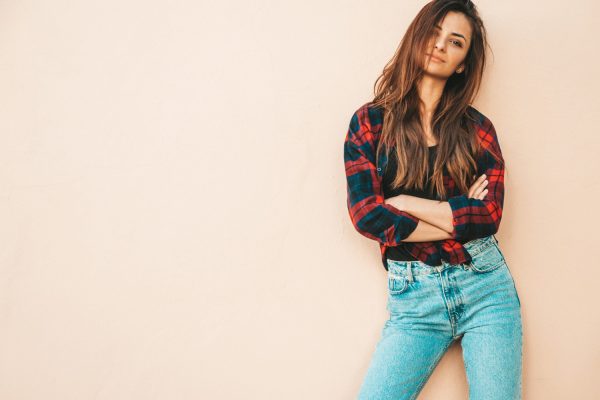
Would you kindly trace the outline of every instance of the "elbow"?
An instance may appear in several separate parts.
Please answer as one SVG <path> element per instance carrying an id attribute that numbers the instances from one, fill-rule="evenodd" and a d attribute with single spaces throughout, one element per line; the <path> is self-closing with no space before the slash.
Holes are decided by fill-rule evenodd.
<path id="1" fill-rule="evenodd" d="M 364 213 L 359 210 L 348 207 L 348 211 L 349 215 L 352 225 L 357 232 L 363 236 L 376 241 L 381 242 L 380 234 L 374 229 L 373 224 L 368 221 L 369 216 L 368 213 Z"/>
<path id="2" fill-rule="evenodd" d="M 350 213 L 352 223 L 356 231 L 367 238 L 377 241 L 380 245 L 384 245 L 390 247 L 397 246 L 415 230 L 418 224 L 418 219 L 414 218 L 400 217 L 388 218 L 391 217 L 380 209 L 376 209 L 364 214 L 358 215 L 355 213 Z"/>
<path id="3" fill-rule="evenodd" d="M 390 233 L 390 229 L 383 229 L 371 220 L 370 220 L 369 216 L 363 216 L 362 218 L 358 218 L 355 216 L 351 216 L 352 223 L 356 231 L 363 236 L 369 239 L 374 240 L 383 245 L 390 246 L 391 244 L 389 240 Z"/>

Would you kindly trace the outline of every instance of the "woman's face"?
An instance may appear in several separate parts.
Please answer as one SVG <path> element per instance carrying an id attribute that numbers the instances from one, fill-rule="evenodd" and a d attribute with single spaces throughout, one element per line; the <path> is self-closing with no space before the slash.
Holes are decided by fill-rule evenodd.
<path id="1" fill-rule="evenodd" d="M 450 11 L 445 16 L 433 29 L 432 35 L 426 48 L 424 61 L 425 65 L 424 69 L 427 74 L 443 79 L 447 79 L 454 73 L 464 70 L 463 62 L 470 46 L 472 30 L 468 19 L 462 13 Z"/>

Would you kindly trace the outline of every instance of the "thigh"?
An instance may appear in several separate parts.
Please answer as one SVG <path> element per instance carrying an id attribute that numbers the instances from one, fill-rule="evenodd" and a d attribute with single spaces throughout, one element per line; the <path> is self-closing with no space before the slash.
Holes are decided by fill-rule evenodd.
<path id="1" fill-rule="evenodd" d="M 373 355 L 359 394 L 358 400 L 404 400 L 415 399 L 430 376 L 452 341 L 447 335 L 430 331 L 419 330 L 400 325 L 395 325 L 388 320 L 385 326 L 380 340 Z"/>
<path id="2" fill-rule="evenodd" d="M 469 387 L 469 400 L 520 400 L 522 395 L 522 325 L 520 307 L 520 301 L 516 292 L 513 279 L 506 263 L 503 259 L 499 266 L 490 271 L 472 271 L 471 279 L 476 279 L 469 287 L 466 293 L 469 300 L 461 344 Z"/>
<path id="3" fill-rule="evenodd" d="M 384 400 L 388 399 L 401 400 L 415 399 L 453 340 L 451 328 L 448 322 L 447 311 L 439 281 L 434 274 L 422 274 L 422 271 L 414 271 L 414 276 L 410 280 L 406 270 L 391 264 L 388 276 L 388 302 L 387 306 L 390 316 L 383 329 L 360 390 L 359 400 Z"/>
<path id="4" fill-rule="evenodd" d="M 520 400 L 522 395 L 522 334 L 520 321 L 499 321 L 495 323 L 490 323 L 470 330 L 464 333 L 461 344 L 469 387 L 469 400 Z"/>

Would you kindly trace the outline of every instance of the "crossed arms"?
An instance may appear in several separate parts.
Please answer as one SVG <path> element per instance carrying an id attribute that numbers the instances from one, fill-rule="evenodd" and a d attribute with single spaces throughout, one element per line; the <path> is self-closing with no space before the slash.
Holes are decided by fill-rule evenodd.
<path id="1" fill-rule="evenodd" d="M 406 195 L 402 195 L 388 199 L 384 198 L 375 158 L 375 149 L 373 137 L 364 110 L 353 115 L 344 145 L 344 158 L 347 183 L 347 203 L 349 215 L 354 226 L 359 233 L 386 246 L 396 246 L 403 242 L 418 242 L 449 239 L 466 241 L 495 234 L 498 230 L 501 219 L 504 195 L 504 163 L 494 127 L 488 118 L 480 127 L 479 134 L 486 148 L 493 148 L 500 158 L 495 160 L 487 151 L 480 164 L 479 173 L 483 173 L 487 181 L 487 188 L 479 193 L 483 196 L 473 197 L 471 192 L 450 197 L 445 201 L 430 200 Z M 477 180 L 483 182 L 483 174 Z"/>

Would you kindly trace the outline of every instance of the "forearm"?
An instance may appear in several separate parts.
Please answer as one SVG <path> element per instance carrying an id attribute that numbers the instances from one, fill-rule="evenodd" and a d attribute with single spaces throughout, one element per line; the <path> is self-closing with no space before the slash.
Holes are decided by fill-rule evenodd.
<path id="1" fill-rule="evenodd" d="M 385 200 L 399 209 L 408 213 L 446 232 L 450 235 L 454 231 L 452 209 L 447 201 L 431 200 L 409 195 L 404 194 L 391 198 Z"/>
<path id="2" fill-rule="evenodd" d="M 452 237 L 450 233 L 442 229 L 423 220 L 420 220 L 416 228 L 409 236 L 405 238 L 402 242 L 422 242 L 442 240 L 451 239 Z"/>

